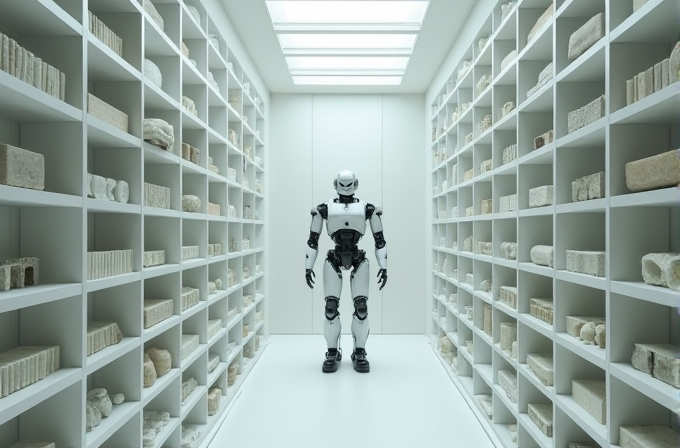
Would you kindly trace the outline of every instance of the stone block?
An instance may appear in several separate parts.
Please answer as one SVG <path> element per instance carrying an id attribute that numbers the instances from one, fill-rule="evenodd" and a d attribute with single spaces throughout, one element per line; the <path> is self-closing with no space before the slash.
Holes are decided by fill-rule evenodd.
<path id="1" fill-rule="evenodd" d="M 144 322 L 144 328 L 147 329 L 171 317 L 174 313 L 174 305 L 173 300 L 151 299 L 145 299 L 143 308 Z"/>
<path id="2" fill-rule="evenodd" d="M 476 395 L 475 398 L 480 408 L 486 417 L 490 420 L 493 418 L 493 413 L 492 396 L 483 394 L 484 395 Z"/>
<path id="3" fill-rule="evenodd" d="M 201 212 L 201 199 L 194 195 L 183 195 L 182 200 L 182 209 L 184 212 L 197 213 Z"/>
<path id="4" fill-rule="evenodd" d="M 529 189 L 529 207 L 532 208 L 553 205 L 553 185 L 547 185 Z"/>
<path id="5" fill-rule="evenodd" d="M 148 79 L 155 85 L 160 88 L 162 88 L 162 73 L 157 65 L 149 59 L 144 59 L 144 76 Z"/>
<path id="6" fill-rule="evenodd" d="M 553 130 L 550 130 L 534 139 L 534 150 L 538 149 L 544 146 L 553 142 L 554 140 L 554 134 Z"/>
<path id="7" fill-rule="evenodd" d="M 92 175 L 91 178 L 90 188 L 93 196 L 96 199 L 105 200 L 109 200 L 107 192 L 108 184 L 107 179 L 101 176 L 96 175 Z"/>
<path id="8" fill-rule="evenodd" d="M 514 144 L 503 149 L 502 158 L 502 164 L 504 165 L 513 161 L 517 159 L 518 155 L 517 150 L 517 146 L 518 145 Z"/>
<path id="9" fill-rule="evenodd" d="M 0 291 L 9 291 L 11 288 L 11 266 L 0 266 Z"/>
<path id="10" fill-rule="evenodd" d="M 146 388 L 151 387 L 156 381 L 157 377 L 153 363 L 148 355 L 149 354 L 144 353 L 143 368 L 143 387 Z"/>
<path id="11" fill-rule="evenodd" d="M 517 288 L 508 286 L 500 286 L 500 294 L 499 301 L 507 305 L 513 309 L 517 309 Z"/>
<path id="12" fill-rule="evenodd" d="M 553 436 L 553 404 L 528 404 L 528 414 L 531 421 L 540 429 L 542 433 L 549 437 Z"/>
<path id="13" fill-rule="evenodd" d="M 546 386 L 552 386 L 553 384 L 554 373 L 553 364 L 553 355 L 550 353 L 536 353 L 532 354 L 527 354 L 526 358 L 526 362 L 528 366 L 533 372 L 542 384 Z"/>
<path id="14" fill-rule="evenodd" d="M 0 263 L 0 265 L 4 279 L 1 283 L 5 288 L 7 284 L 7 271 L 9 268 L 9 288 L 23 288 L 27 286 L 35 286 L 39 284 L 40 273 L 39 264 L 39 259 L 35 257 L 25 257 L 23 258 L 11 259 Z"/>
<path id="15" fill-rule="evenodd" d="M 667 344 L 635 344 L 632 357 L 632 365 L 637 369 L 650 374 L 660 380 L 677 388 L 680 388 L 680 347 Z"/>
<path id="16" fill-rule="evenodd" d="M 113 179 L 109 178 L 106 178 L 106 185 L 107 183 L 106 190 L 106 198 L 111 201 L 115 200 L 113 191 L 116 186 L 117 182 Z"/>
<path id="17" fill-rule="evenodd" d="M 607 407 L 606 400 L 606 385 L 605 381 L 595 380 L 572 380 L 572 399 L 597 420 L 600 424 L 606 424 Z"/>
<path id="18" fill-rule="evenodd" d="M 152 0 L 143 0 L 143 7 L 144 11 L 148 13 L 151 18 L 158 26 L 162 30 L 164 30 L 164 21 L 161 15 L 160 15 L 151 1 Z"/>
<path id="19" fill-rule="evenodd" d="M 533 246 L 530 252 L 530 258 L 532 262 L 538 265 L 546 266 L 552 268 L 554 259 L 554 250 L 553 246 L 537 245 Z"/>
<path id="20" fill-rule="evenodd" d="M 642 276 L 645 283 L 652 285 L 664 287 L 668 287 L 675 290 L 680 290 L 680 254 L 676 253 L 650 253 L 642 257 Z"/>
<path id="21" fill-rule="evenodd" d="M 500 198 L 499 211 L 502 213 L 514 211 L 518 210 L 517 199 L 517 194 L 505 196 Z"/>
<path id="22" fill-rule="evenodd" d="M 504 104 L 501 108 L 500 112 L 501 118 L 505 117 L 510 112 L 515 109 L 515 103 L 511 101 L 509 101 Z"/>
<path id="23" fill-rule="evenodd" d="M 118 202 L 125 204 L 129 202 L 129 185 L 126 181 L 120 180 L 116 182 L 112 192 L 113 194 L 113 199 Z"/>
<path id="24" fill-rule="evenodd" d="M 88 93 L 87 98 L 87 110 L 89 114 L 124 132 L 128 133 L 129 125 L 129 120 L 128 115 L 105 102 L 92 94 Z"/>
<path id="25" fill-rule="evenodd" d="M 527 92 L 527 98 L 531 97 L 534 94 L 543 87 L 553 78 L 554 74 L 554 66 L 551 61 L 539 74 L 537 84 L 533 87 Z"/>
<path id="26" fill-rule="evenodd" d="M 20 346 L 0 354 L 0 399 L 27 387 L 43 379 L 60 368 L 60 346 Z"/>
<path id="27" fill-rule="evenodd" d="M 510 370 L 498 370 L 498 383 L 505 391 L 508 397 L 513 403 L 517 403 L 517 376 L 515 372 Z"/>
<path id="28" fill-rule="evenodd" d="M 466 181 L 470 180 L 474 178 L 474 169 L 470 169 L 464 173 L 464 181 Z"/>
<path id="29" fill-rule="evenodd" d="M 667 58 L 661 62 L 661 88 L 663 89 L 669 86 L 670 82 L 670 60 L 671 59 Z"/>
<path id="30" fill-rule="evenodd" d="M 89 356 L 110 346 L 120 343 L 123 337 L 122 333 L 117 323 L 111 322 L 88 322 L 87 327 L 86 348 L 87 352 L 85 356 Z"/>
<path id="31" fill-rule="evenodd" d="M 665 426 L 621 426 L 619 432 L 619 443 L 622 448 L 677 448 L 680 444 L 680 432 L 674 430 Z"/>
<path id="32" fill-rule="evenodd" d="M 584 251 L 566 250 L 566 271 L 601 277 L 604 277 L 605 273 L 606 253 L 597 251 Z"/>
<path id="33" fill-rule="evenodd" d="M 195 288 L 183 287 L 181 291 L 181 308 L 182 312 L 187 310 L 199 304 L 200 300 L 200 290 Z"/>
<path id="34" fill-rule="evenodd" d="M 680 183 L 680 150 L 675 150 L 632 162 L 626 164 L 626 182 L 627 186 L 630 190 L 635 192 L 675 186 Z"/>
<path id="35" fill-rule="evenodd" d="M 492 336 L 492 308 L 489 304 L 484 304 L 483 313 L 483 330 L 487 335 Z"/>
<path id="36" fill-rule="evenodd" d="M 573 132 L 605 116 L 605 96 L 602 95 L 584 106 L 568 113 L 568 133 Z"/>
<path id="37" fill-rule="evenodd" d="M 553 299 L 530 298 L 530 314 L 535 317 L 551 325 L 553 324 Z"/>
<path id="38" fill-rule="evenodd" d="M 643 6 L 649 1 L 647 0 L 633 0 L 633 12 L 635 12 Z"/>
<path id="39" fill-rule="evenodd" d="M 221 359 L 219 355 L 210 353 L 209 355 L 208 364 L 208 373 L 212 373 L 216 368 L 219 364 Z"/>
<path id="40" fill-rule="evenodd" d="M 143 267 L 150 267 L 157 266 L 165 264 L 165 250 L 158 251 L 145 251 L 143 259 Z"/>
<path id="41" fill-rule="evenodd" d="M 213 388 L 208 391 L 208 415 L 211 416 L 215 415 L 220 406 L 220 403 L 222 395 L 222 389 L 218 388 Z"/>
<path id="42" fill-rule="evenodd" d="M 572 182 L 572 201 L 574 202 L 604 198 L 605 196 L 605 172 L 600 172 L 594 174 L 582 177 L 577 179 Z"/>
<path id="43" fill-rule="evenodd" d="M 511 355 L 511 359 L 516 360 L 517 360 L 518 349 L 518 345 L 517 341 L 514 341 L 512 344 Z"/>
<path id="44" fill-rule="evenodd" d="M 93 280 L 132 273 L 133 250 L 116 250 L 114 251 L 104 251 L 88 252 L 87 256 L 88 280 Z"/>
<path id="45" fill-rule="evenodd" d="M 530 31 L 527 38 L 527 44 L 531 42 L 538 32 L 542 29 L 545 24 L 551 20 L 554 13 L 554 5 L 552 2 L 550 5 L 539 18 L 534 25 Z"/>
<path id="46" fill-rule="evenodd" d="M 596 329 L 597 326 L 593 322 L 589 322 L 581 327 L 580 334 L 580 338 L 585 344 L 591 345 L 595 343 Z"/>
<path id="47" fill-rule="evenodd" d="M 492 242 L 484 242 L 478 241 L 477 244 L 478 248 L 477 252 L 478 254 L 487 255 L 491 256 L 493 253 L 493 247 Z"/>
<path id="48" fill-rule="evenodd" d="M 465 282 L 471 285 L 475 284 L 474 283 L 474 277 L 472 273 L 467 273 L 465 277 Z"/>
<path id="49" fill-rule="evenodd" d="M 605 323 L 604 317 L 586 316 L 566 316 L 566 332 L 574 337 L 580 338 L 580 333 L 583 326 L 592 321 L 596 326 Z"/>
<path id="50" fill-rule="evenodd" d="M 183 360 L 187 358 L 190 355 L 198 348 L 199 344 L 199 335 L 187 335 L 183 334 L 181 338 L 180 359 Z"/>
<path id="51" fill-rule="evenodd" d="M 221 207 L 219 204 L 209 203 L 208 204 L 208 214 L 210 215 L 214 215 L 218 216 L 221 215 Z"/>
<path id="52" fill-rule="evenodd" d="M 605 35 L 605 13 L 599 13 L 590 19 L 581 27 L 572 34 L 569 39 L 568 52 L 568 60 L 573 61 L 583 54 Z"/>
<path id="53" fill-rule="evenodd" d="M 471 206 L 466 208 L 466 217 L 474 216 L 474 207 Z"/>
<path id="54" fill-rule="evenodd" d="M 489 214 L 493 213 L 493 199 L 482 200 L 480 206 L 482 215 Z"/>
<path id="55" fill-rule="evenodd" d="M 654 74 L 654 92 L 656 92 L 662 89 L 662 75 L 661 62 L 658 63 L 653 66 Z"/>
<path id="56" fill-rule="evenodd" d="M 158 208 L 169 209 L 171 205 L 171 192 L 170 188 L 160 186 L 146 183 L 144 185 L 144 205 L 146 206 Z"/>
<path id="57" fill-rule="evenodd" d="M 466 238 L 465 239 L 463 245 L 463 251 L 468 252 L 472 252 L 473 247 L 473 237 L 471 236 Z"/>
<path id="58" fill-rule="evenodd" d="M 187 380 L 182 382 L 181 387 L 181 400 L 183 404 L 186 400 L 196 388 L 198 386 L 198 382 L 192 377 Z"/>
<path id="59" fill-rule="evenodd" d="M 501 71 L 503 70 L 513 62 L 517 55 L 517 50 L 512 50 L 509 54 L 505 56 L 501 63 Z"/>
<path id="60" fill-rule="evenodd" d="M 170 149 L 174 143 L 174 127 L 169 123 L 161 119 L 153 118 L 145 118 L 143 122 L 143 139 L 147 142 L 166 150 Z"/>
<path id="61" fill-rule="evenodd" d="M 56 446 L 54 442 L 17 442 L 10 446 L 10 448 L 56 448 Z"/>
<path id="62" fill-rule="evenodd" d="M 505 259 L 510 260 L 516 260 L 517 256 L 517 242 L 502 242 L 500 246 L 500 256 Z"/>
<path id="63" fill-rule="evenodd" d="M 483 174 L 493 169 L 493 161 L 494 160 L 490 159 L 481 163 L 480 168 L 480 173 Z"/>
<path id="64" fill-rule="evenodd" d="M 637 100 L 635 91 L 636 93 L 635 83 L 637 82 L 636 78 L 632 78 L 634 79 L 627 80 L 626 83 L 626 104 L 627 106 L 632 104 Z"/>
<path id="65" fill-rule="evenodd" d="M 0 144 L 0 184 L 16 187 L 38 190 L 44 190 L 45 167 L 44 155 L 6 144 Z"/>
<path id="66" fill-rule="evenodd" d="M 507 350 L 508 354 L 512 349 L 512 343 L 517 340 L 517 324 L 512 322 L 502 322 L 500 325 L 500 347 L 505 353 Z"/>

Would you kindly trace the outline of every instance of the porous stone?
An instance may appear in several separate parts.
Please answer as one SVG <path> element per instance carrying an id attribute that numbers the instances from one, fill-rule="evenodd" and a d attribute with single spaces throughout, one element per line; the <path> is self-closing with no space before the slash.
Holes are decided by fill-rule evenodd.
<path id="1" fill-rule="evenodd" d="M 552 404 L 528 404 L 528 414 L 531 421 L 540 429 L 542 433 L 549 437 L 553 437 L 553 408 Z"/>
<path id="2" fill-rule="evenodd" d="M 146 352 L 153 363 L 156 373 L 159 378 L 165 375 L 171 370 L 172 366 L 172 359 L 171 355 L 168 350 L 153 348 L 149 348 Z"/>
<path id="3" fill-rule="evenodd" d="M 195 213 L 199 213 L 201 209 L 201 199 L 194 195 L 183 195 L 182 200 L 182 210 L 185 212 Z"/>
<path id="4" fill-rule="evenodd" d="M 517 49 L 513 50 L 502 60 L 501 65 L 501 70 L 503 70 L 508 66 L 509 66 L 512 61 L 516 58 L 517 54 Z"/>
<path id="5" fill-rule="evenodd" d="M 220 406 L 220 402 L 222 395 L 222 389 L 218 388 L 213 388 L 208 391 L 208 415 L 211 416 L 215 415 Z"/>
<path id="6" fill-rule="evenodd" d="M 146 329 L 151 327 L 166 319 L 170 318 L 174 313 L 174 303 L 172 299 L 167 300 L 159 299 L 145 299 L 143 306 L 144 328 Z"/>
<path id="7" fill-rule="evenodd" d="M 152 386 L 155 382 L 157 378 L 156 369 L 155 371 L 154 365 L 147 353 L 144 354 L 143 369 L 143 373 L 144 387 L 147 388 Z"/>
<path id="8" fill-rule="evenodd" d="M 500 246 L 500 256 L 505 259 L 510 260 L 516 260 L 517 254 L 517 242 L 502 242 Z"/>
<path id="9" fill-rule="evenodd" d="M 605 113 L 605 96 L 602 95 L 584 106 L 568 113 L 568 133 L 573 132 L 603 117 Z"/>
<path id="10" fill-rule="evenodd" d="M 182 381 L 181 390 L 182 402 L 184 402 L 195 389 L 198 385 L 198 382 L 192 377 L 187 380 L 183 382 Z"/>
<path id="11" fill-rule="evenodd" d="M 620 444 L 622 448 L 677 448 L 680 444 L 680 432 L 674 430 L 665 426 L 621 426 L 619 432 Z"/>
<path id="12" fill-rule="evenodd" d="M 3 282 L 3 287 L 6 287 L 7 283 L 7 271 L 9 268 L 9 288 L 23 288 L 29 286 L 35 286 L 39 284 L 40 275 L 39 260 L 37 257 L 23 257 L 25 258 L 10 259 L 0 263 L 0 267 L 2 267 L 2 274 L 5 278 Z"/>
<path id="13" fill-rule="evenodd" d="M 160 88 L 162 88 L 162 73 L 159 67 L 155 63 L 148 59 L 144 59 L 144 76 L 148 79 L 155 85 Z"/>
<path id="14" fill-rule="evenodd" d="M 579 334 L 582 341 L 587 344 L 594 344 L 594 341 L 596 333 L 595 329 L 596 325 L 592 322 L 588 322 L 582 326 Z"/>
<path id="15" fill-rule="evenodd" d="M 584 53 L 603 37 L 605 33 L 605 13 L 599 13 L 590 19 L 581 27 L 570 36 L 568 48 L 568 60 L 573 61 Z"/>
<path id="16" fill-rule="evenodd" d="M 114 406 L 115 405 L 119 405 L 123 403 L 125 398 L 123 393 L 118 393 L 111 396 L 111 400 Z"/>
<path id="17" fill-rule="evenodd" d="M 508 397 L 513 403 L 517 403 L 517 376 L 515 372 L 510 370 L 498 370 L 498 383 L 505 391 Z"/>
<path id="18" fill-rule="evenodd" d="M 630 190 L 635 192 L 675 186 L 680 183 L 680 150 L 674 150 L 665 153 L 632 162 L 626 164 L 626 182 L 627 186 Z"/>
<path id="19" fill-rule="evenodd" d="M 463 251 L 468 252 L 472 252 L 473 241 L 473 237 L 471 236 L 466 238 L 465 239 L 463 245 Z"/>
<path id="20" fill-rule="evenodd" d="M 530 258 L 532 262 L 538 265 L 546 266 L 552 268 L 553 266 L 554 254 L 554 250 L 553 246 L 537 245 L 533 246 L 530 252 Z"/>
<path id="21" fill-rule="evenodd" d="M 584 251 L 566 250 L 566 271 L 601 277 L 604 277 L 605 271 L 606 253 L 597 251 Z"/>
<path id="22" fill-rule="evenodd" d="M 532 354 L 527 354 L 526 358 L 526 362 L 528 366 L 533 372 L 542 384 L 546 386 L 552 386 L 553 384 L 554 373 L 553 364 L 553 355 L 550 353 L 536 353 Z"/>
<path id="23" fill-rule="evenodd" d="M 108 417 L 112 409 L 113 404 L 105 388 L 97 388 L 92 390 L 87 393 L 87 401 L 90 402 L 100 409 L 100 411 L 103 418 Z"/>
<path id="24" fill-rule="evenodd" d="M 107 179 L 101 176 L 97 175 L 92 175 L 91 180 L 90 188 L 95 199 L 108 200 L 108 196 L 107 192 L 108 184 Z"/>
<path id="25" fill-rule="evenodd" d="M 532 208 L 553 205 L 553 185 L 547 185 L 529 189 L 529 207 Z"/>
<path id="26" fill-rule="evenodd" d="M 145 118 L 143 122 L 143 139 L 151 144 L 167 150 L 174 145 L 174 127 L 169 123 L 161 119 L 155 118 Z"/>
<path id="27" fill-rule="evenodd" d="M 0 184 L 16 187 L 33 189 L 38 190 L 44 190 L 45 166 L 44 155 L 6 144 L 0 144 Z"/>
<path id="28" fill-rule="evenodd" d="M 189 161 L 190 161 L 195 164 L 199 165 L 200 163 L 200 150 L 192 146 L 193 147 L 190 147 L 189 157 Z"/>
<path id="29" fill-rule="evenodd" d="M 112 190 L 113 194 L 113 199 L 118 202 L 125 204 L 129 202 L 129 186 L 127 182 L 122 180 L 118 180 L 120 181 L 116 181 L 115 185 Z"/>
<path id="30" fill-rule="evenodd" d="M 597 420 L 600 424 L 606 424 L 607 405 L 606 404 L 606 385 L 605 381 L 597 380 L 572 380 L 572 399 Z"/>
<path id="31" fill-rule="evenodd" d="M 475 398 L 480 408 L 483 412 L 486 417 L 491 420 L 493 418 L 493 414 L 492 395 L 481 394 L 483 395 L 476 395 Z"/>
<path id="32" fill-rule="evenodd" d="M 194 101 L 186 96 L 182 96 L 182 104 L 185 109 L 187 109 L 187 111 L 193 115 L 197 116 L 197 110 Z"/>
<path id="33" fill-rule="evenodd" d="M 9 291 L 11 288 L 11 266 L 0 266 L 0 291 Z"/>
<path id="34" fill-rule="evenodd" d="M 667 344 L 635 344 L 632 356 L 632 365 L 637 369 L 650 374 L 660 380 L 677 388 L 680 388 L 680 347 Z"/>
<path id="35" fill-rule="evenodd" d="M 115 345 L 121 342 L 123 336 L 117 323 L 109 322 L 89 322 L 87 326 L 87 357 L 110 346 Z"/>
<path id="36" fill-rule="evenodd" d="M 550 130 L 545 133 L 539 136 L 534 139 L 534 150 L 538 149 L 544 146 L 553 142 L 554 140 L 554 134 L 553 130 Z"/>
<path id="37" fill-rule="evenodd" d="M 553 324 L 553 303 L 552 299 L 530 298 L 530 314 L 535 317 L 551 325 Z"/>
<path id="38" fill-rule="evenodd" d="M 199 335 L 187 335 L 183 334 L 181 337 L 180 359 L 183 360 L 185 359 L 198 348 L 199 344 Z"/>
<path id="39" fill-rule="evenodd" d="M 594 342 L 601 348 L 606 348 L 606 327 L 604 324 L 600 324 L 595 326 L 595 335 Z"/>
<path id="40" fill-rule="evenodd" d="M 504 104 L 501 108 L 500 112 L 501 116 L 501 118 L 504 117 L 513 110 L 515 109 L 515 103 L 511 101 L 509 101 Z"/>
<path id="41" fill-rule="evenodd" d="M 517 288 L 508 286 L 500 286 L 500 294 L 499 301 L 507 305 L 513 309 L 517 309 Z"/>
<path id="42" fill-rule="evenodd" d="M 663 89 L 669 86 L 670 80 L 670 60 L 671 59 L 667 58 L 661 62 L 661 88 Z"/>
<path id="43" fill-rule="evenodd" d="M 492 255 L 493 251 L 493 247 L 492 242 L 484 242 L 478 241 L 477 244 L 477 252 L 478 254 L 487 255 Z"/>
<path id="44" fill-rule="evenodd" d="M 544 13 L 538 19 L 535 24 L 530 31 L 527 38 L 527 44 L 531 42 L 536 35 L 543 27 L 546 23 L 550 21 L 554 13 L 554 5 L 555 4 L 551 3 Z"/>
<path id="45" fill-rule="evenodd" d="M 106 195 L 107 199 L 112 201 L 115 199 L 113 191 L 116 186 L 117 182 L 114 179 L 106 178 Z"/>
<path id="46" fill-rule="evenodd" d="M 499 209 L 501 213 L 507 212 L 516 211 L 518 207 L 517 204 L 517 193 L 512 195 L 504 196 L 500 198 Z"/>
<path id="47" fill-rule="evenodd" d="M 604 198 L 605 196 L 605 172 L 600 172 L 594 174 L 582 177 L 577 179 L 572 182 L 572 201 L 574 202 Z"/>
<path id="48" fill-rule="evenodd" d="M 143 267 L 150 267 L 157 266 L 165 264 L 165 250 L 161 250 L 157 251 L 145 251 L 143 259 Z"/>
<path id="49" fill-rule="evenodd" d="M 580 332 L 583 326 L 589 322 L 593 322 L 597 326 L 605 323 L 604 317 L 586 316 L 566 316 L 566 332 L 574 337 L 580 338 Z"/>
<path id="50" fill-rule="evenodd" d="M 20 346 L 4 352 L 0 354 L 0 398 L 4 397 L 27 387 L 44 378 L 60 368 L 60 346 L 45 347 L 39 346 Z"/>
<path id="51" fill-rule="evenodd" d="M 642 257 L 642 276 L 645 283 L 652 285 L 664 287 L 668 287 L 675 290 L 680 290 L 680 254 L 676 253 L 650 253 Z"/>
<path id="52" fill-rule="evenodd" d="M 480 205 L 481 213 L 482 215 L 489 214 L 493 213 L 493 199 L 486 199 L 488 200 L 483 200 Z"/>

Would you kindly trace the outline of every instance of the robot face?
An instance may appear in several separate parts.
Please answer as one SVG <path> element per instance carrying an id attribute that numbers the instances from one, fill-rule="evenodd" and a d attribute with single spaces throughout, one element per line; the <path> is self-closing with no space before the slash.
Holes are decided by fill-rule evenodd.
<path id="1" fill-rule="evenodd" d="M 353 173 L 349 171 L 341 171 L 334 182 L 334 186 L 338 194 L 342 195 L 349 196 L 354 194 L 358 186 L 358 181 Z"/>

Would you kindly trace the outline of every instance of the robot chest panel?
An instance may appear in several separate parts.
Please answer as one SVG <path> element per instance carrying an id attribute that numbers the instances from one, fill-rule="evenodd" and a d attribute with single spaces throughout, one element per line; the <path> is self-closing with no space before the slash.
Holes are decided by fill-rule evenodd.
<path id="1" fill-rule="evenodd" d="M 337 231 L 343 229 L 349 229 L 354 230 L 364 235 L 366 227 L 365 206 L 362 202 L 344 205 L 332 202 L 328 204 L 328 215 L 327 226 L 328 234 L 331 235 Z"/>

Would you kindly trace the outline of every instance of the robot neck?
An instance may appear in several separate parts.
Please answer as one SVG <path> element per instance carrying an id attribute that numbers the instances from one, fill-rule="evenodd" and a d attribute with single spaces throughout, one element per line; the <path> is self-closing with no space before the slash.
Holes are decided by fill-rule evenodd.
<path id="1" fill-rule="evenodd" d="M 339 195 L 338 199 L 336 199 L 337 202 L 345 204 L 350 204 L 358 201 L 354 197 L 354 195 Z"/>

